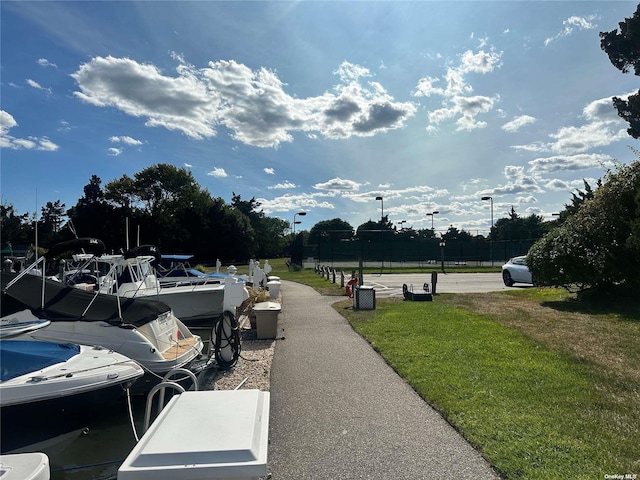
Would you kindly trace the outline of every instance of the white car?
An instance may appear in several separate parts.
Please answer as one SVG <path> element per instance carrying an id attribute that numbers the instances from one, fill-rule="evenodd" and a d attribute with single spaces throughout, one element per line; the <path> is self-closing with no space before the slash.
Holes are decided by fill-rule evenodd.
<path id="1" fill-rule="evenodd" d="M 523 283 L 534 284 L 532 276 L 526 262 L 526 256 L 518 256 L 509 259 L 507 263 L 502 266 L 502 277 L 505 285 L 509 287 L 513 286 L 514 283 Z"/>

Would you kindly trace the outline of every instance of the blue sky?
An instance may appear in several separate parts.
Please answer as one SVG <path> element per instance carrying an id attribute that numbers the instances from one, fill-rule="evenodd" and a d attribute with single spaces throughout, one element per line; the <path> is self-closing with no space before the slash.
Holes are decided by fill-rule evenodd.
<path id="1" fill-rule="evenodd" d="M 431 228 L 431 211 L 436 230 L 445 231 L 449 225 L 486 236 L 490 226 L 490 203 L 480 197 L 493 196 L 494 219 L 504 217 L 513 205 L 519 215 L 540 214 L 550 221 L 586 179 L 593 184 L 613 162 L 629 163 L 636 158 L 631 148 L 640 148 L 611 105 L 611 97 L 638 92 L 639 78 L 615 70 L 600 47 L 598 32 L 613 30 L 636 10 L 635 2 L 560 1 L 556 2 L 490 1 L 226 2 L 211 1 L 21 2 L 1 1 L 1 71 L 0 143 L 2 203 L 14 205 L 18 213 L 33 212 L 48 201 L 60 200 L 68 208 L 75 205 L 93 174 L 105 183 L 158 163 L 170 163 L 190 170 L 201 187 L 230 203 L 232 192 L 261 201 L 264 212 L 291 222 L 296 212 L 308 212 L 296 230 L 308 229 L 319 221 L 340 218 L 356 226 L 381 216 L 381 206 L 392 222 L 420 228 Z"/>

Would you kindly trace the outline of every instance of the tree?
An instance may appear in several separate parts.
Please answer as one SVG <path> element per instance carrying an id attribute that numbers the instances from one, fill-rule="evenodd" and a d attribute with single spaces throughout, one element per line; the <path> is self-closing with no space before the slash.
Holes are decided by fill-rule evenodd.
<path id="1" fill-rule="evenodd" d="M 635 75 L 640 75 L 640 4 L 631 18 L 626 18 L 624 22 L 619 22 L 619 34 L 617 29 L 609 32 L 600 32 L 601 47 L 608 55 L 610 62 L 623 73 L 628 73 L 632 67 Z M 633 138 L 640 139 L 640 90 L 636 94 L 629 96 L 627 100 L 617 97 L 613 97 L 613 103 L 618 112 L 619 116 L 627 121 L 630 127 L 627 131 Z"/>
<path id="2" fill-rule="evenodd" d="M 577 192 L 572 193 L 571 204 L 565 204 L 565 209 L 558 213 L 558 223 L 563 223 L 567 218 L 576 213 L 584 202 L 593 198 L 594 194 L 594 191 L 590 184 L 583 178 L 584 187 L 584 191 L 576 188 Z M 599 188 L 602 184 L 601 178 L 596 181 L 596 188 Z"/>
<path id="3" fill-rule="evenodd" d="M 285 246 L 286 233 L 289 228 L 289 222 L 279 218 L 266 217 L 260 219 L 259 226 L 259 230 L 262 236 L 260 244 L 261 249 L 259 256 L 262 258 L 272 258 L 281 256 Z"/>
<path id="4" fill-rule="evenodd" d="M 594 287 L 603 292 L 615 286 L 625 286 L 638 289 L 640 278 L 637 273 L 640 265 L 640 160 L 626 166 L 618 166 L 616 170 L 607 172 L 604 183 L 593 193 L 593 198 L 585 200 L 574 215 L 570 216 L 563 224 L 552 230 L 533 246 L 529 252 L 528 263 L 534 277 L 541 283 L 579 291 Z"/>
<path id="5" fill-rule="evenodd" d="M 14 206 L 11 204 L 0 204 L 0 236 L 3 246 L 8 243 L 12 243 L 14 245 L 23 244 L 23 245 L 32 243 L 34 240 L 33 227 L 30 221 L 28 213 L 20 215 L 16 213 Z"/>
<path id="6" fill-rule="evenodd" d="M 533 214 L 527 217 L 520 217 L 513 206 L 512 206 L 506 217 L 498 219 L 495 223 L 490 235 L 491 240 L 496 241 L 507 241 L 536 239 L 541 237 L 546 232 L 546 228 L 544 224 L 544 217 Z"/>
<path id="7" fill-rule="evenodd" d="M 324 220 L 317 223 L 310 229 L 308 240 L 310 244 L 318 244 L 320 241 L 325 242 L 330 241 L 332 242 L 344 240 L 351 240 L 354 235 L 354 229 L 349 223 L 339 218 L 335 218 L 330 220 Z"/>
<path id="8" fill-rule="evenodd" d="M 77 201 L 81 204 L 88 205 L 95 204 L 103 202 L 105 197 L 104 193 L 101 187 L 101 179 L 96 175 L 92 175 L 88 184 L 83 187 L 84 196 Z"/>
<path id="9" fill-rule="evenodd" d="M 84 196 L 78 199 L 77 203 L 66 212 L 73 228 L 73 233 L 80 237 L 95 237 L 103 241 L 108 251 L 117 251 L 124 247 L 125 240 L 124 229 L 124 218 L 131 217 L 131 209 L 115 205 L 107 201 L 105 193 L 101 187 L 102 180 L 97 175 L 92 175 L 87 185 L 83 187 Z"/>
<path id="10" fill-rule="evenodd" d="M 44 207 L 41 208 L 41 216 L 37 223 L 38 223 L 39 244 L 50 247 L 63 240 L 65 236 L 62 234 L 61 229 L 64 222 L 64 217 L 66 216 L 65 205 L 60 202 L 60 200 L 53 202 L 47 202 Z"/>

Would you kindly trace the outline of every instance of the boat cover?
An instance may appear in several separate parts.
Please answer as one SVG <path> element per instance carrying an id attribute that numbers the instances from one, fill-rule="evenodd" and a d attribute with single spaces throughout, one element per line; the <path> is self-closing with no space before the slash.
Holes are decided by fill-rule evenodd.
<path id="1" fill-rule="evenodd" d="M 76 355 L 80 354 L 80 346 L 68 343 L 63 344 L 46 342 L 13 340 L 3 340 L 0 344 L 0 381 L 6 381 L 24 375 L 41 370 L 56 364 L 65 362 Z"/>
<path id="2" fill-rule="evenodd" d="M 107 294 L 99 294 L 67 286 L 59 282 L 47 279 L 44 280 L 45 296 L 44 310 L 41 301 L 43 277 L 26 274 L 7 290 L 6 285 L 18 275 L 14 273 L 1 272 L 2 300 L 0 307 L 2 317 L 19 310 L 23 310 L 25 306 L 31 310 L 36 317 L 53 321 L 100 321 L 119 326 L 128 325 L 139 327 L 157 319 L 161 315 L 170 311 L 170 307 L 165 303 L 155 299 L 141 298 L 125 298 Z M 119 316 L 118 303 L 119 301 L 122 317 Z M 90 308 L 84 313 L 90 304 Z"/>

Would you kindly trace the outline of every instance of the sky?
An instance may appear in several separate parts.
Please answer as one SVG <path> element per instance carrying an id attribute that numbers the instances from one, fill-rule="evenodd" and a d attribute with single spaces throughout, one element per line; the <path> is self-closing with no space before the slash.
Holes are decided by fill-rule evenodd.
<path id="1" fill-rule="evenodd" d="M 636 160 L 638 141 L 629 136 L 610 99 L 638 92 L 639 78 L 616 70 L 600 47 L 599 32 L 614 30 L 637 10 L 637 3 L 609 1 L 193 1 L 4 1 L 0 2 L 0 182 L 2 203 L 13 205 L 17 213 L 34 213 L 48 202 L 61 201 L 68 209 L 76 204 L 93 174 L 105 183 L 164 162 L 189 170 L 202 189 L 230 204 L 233 193 L 258 200 L 265 215 L 300 222 L 295 231 L 307 230 L 320 221 L 341 218 L 356 227 L 385 214 L 394 225 L 445 232 L 449 226 L 487 236 L 493 220 L 506 217 L 512 206 L 520 217 L 535 214 L 550 220 L 571 201 L 572 193 L 604 176 L 607 169 Z"/>

